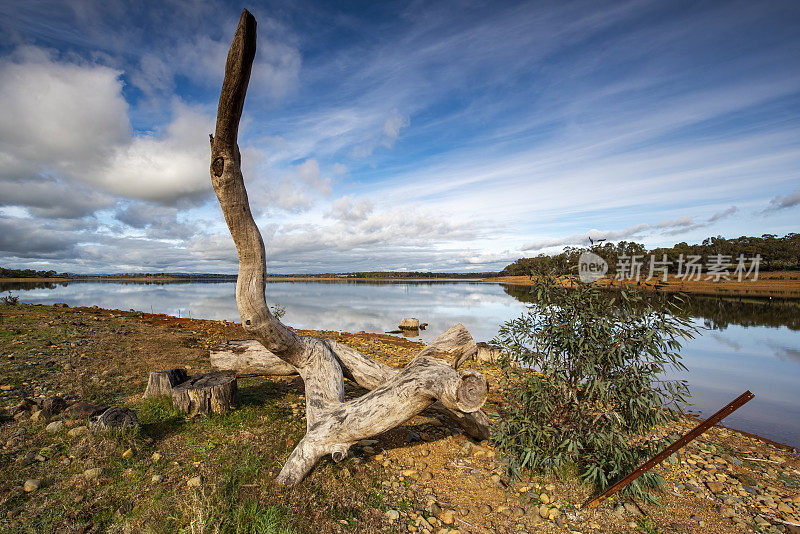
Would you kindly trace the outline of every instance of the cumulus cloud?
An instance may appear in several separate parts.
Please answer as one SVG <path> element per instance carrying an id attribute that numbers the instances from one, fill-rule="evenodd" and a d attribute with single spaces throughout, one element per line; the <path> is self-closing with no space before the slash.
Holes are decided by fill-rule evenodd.
<path id="1" fill-rule="evenodd" d="M 128 105 L 123 97 L 119 71 L 94 64 L 64 62 L 40 49 L 28 48 L 0 61 L 0 191 L 4 192 L 2 205 L 20 205 L 43 217 L 70 217 L 83 216 L 112 204 L 112 195 L 172 204 L 182 198 L 202 196 L 210 191 L 207 166 L 208 152 L 207 132 L 212 129 L 212 118 L 176 100 L 172 106 L 172 120 L 162 132 L 133 134 L 128 117 Z"/>
<path id="2" fill-rule="evenodd" d="M 212 130 L 213 120 L 210 116 L 201 113 L 177 101 L 173 108 L 173 119 L 161 136 L 149 133 L 135 136 L 127 143 L 117 147 L 104 164 L 83 175 L 83 179 L 121 196 L 173 204 L 184 197 L 195 197 L 206 194 L 212 189 L 208 175 L 208 132 Z"/>
<path id="3" fill-rule="evenodd" d="M 767 208 L 765 208 L 764 212 L 771 212 L 791 208 L 800 205 L 800 190 L 796 190 L 791 193 L 783 196 L 779 195 L 771 199 Z"/>
<path id="4" fill-rule="evenodd" d="M 10 257 L 61 259 L 75 254 L 75 249 L 79 239 L 78 234 L 68 229 L 62 229 L 38 224 L 29 218 L 7 217 L 0 216 L 0 252 Z"/>
<path id="5" fill-rule="evenodd" d="M 90 215 L 100 209 L 108 208 L 114 204 L 115 200 L 112 196 L 92 189 L 80 183 L 69 183 L 47 176 L 38 176 L 34 179 L 24 180 L 0 179 L 0 206 L 12 206 L 25 207 L 30 214 L 36 217 L 49 219 L 58 218 L 79 218 Z"/>
<path id="6" fill-rule="evenodd" d="M 0 61 L 0 159 L 10 162 L 15 174 L 37 174 L 41 172 L 79 172 L 83 169 L 97 165 L 119 144 L 125 143 L 129 139 L 128 105 L 123 97 L 119 71 L 102 66 L 61 62 L 39 49 L 28 49 Z M 0 176 L 7 178 L 8 172 L 0 167 Z"/>

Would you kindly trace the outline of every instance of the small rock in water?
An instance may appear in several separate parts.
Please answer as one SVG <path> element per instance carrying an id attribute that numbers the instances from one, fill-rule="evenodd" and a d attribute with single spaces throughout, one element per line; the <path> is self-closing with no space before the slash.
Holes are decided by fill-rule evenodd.
<path id="1" fill-rule="evenodd" d="M 41 479 L 29 479 L 25 481 L 23 488 L 27 492 L 33 492 L 39 489 L 41 485 Z"/>

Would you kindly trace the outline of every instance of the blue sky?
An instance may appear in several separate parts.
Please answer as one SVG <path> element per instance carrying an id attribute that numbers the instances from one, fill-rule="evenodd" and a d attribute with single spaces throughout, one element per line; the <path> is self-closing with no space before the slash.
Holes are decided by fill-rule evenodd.
<path id="1" fill-rule="evenodd" d="M 210 186 L 208 136 L 213 126 L 226 53 L 242 7 L 247 7 L 258 20 L 258 49 L 240 133 L 244 172 L 253 208 L 265 239 L 270 272 L 323 272 L 365 270 L 494 271 L 522 256 L 557 252 L 567 245 L 586 245 L 589 237 L 635 240 L 652 247 L 708 237 L 794 233 L 800 213 L 800 3 L 786 2 L 254 2 L 245 6 L 227 2 L 28 1 L 0 3 L 0 265 L 77 272 L 157 271 L 236 272 L 236 254 Z"/>

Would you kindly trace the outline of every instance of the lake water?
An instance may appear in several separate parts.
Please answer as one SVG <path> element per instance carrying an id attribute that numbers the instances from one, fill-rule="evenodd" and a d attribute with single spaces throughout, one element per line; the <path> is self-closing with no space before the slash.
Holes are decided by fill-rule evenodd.
<path id="1" fill-rule="evenodd" d="M 792 304 L 732 301 L 708 298 L 691 301 L 696 325 L 704 329 L 695 339 L 687 341 L 682 352 L 688 371 L 674 377 L 688 380 L 692 394 L 693 412 L 708 416 L 749 388 L 757 397 L 725 420 L 727 425 L 800 448 L 800 306 Z M 477 341 L 489 341 L 494 337 L 500 324 L 523 313 L 530 298 L 527 289 L 461 280 L 457 281 L 371 282 L 358 281 L 272 282 L 267 285 L 267 302 L 285 307 L 284 323 L 297 328 L 357 332 L 384 332 L 394 330 L 403 317 L 415 317 L 429 325 L 416 339 L 427 342 L 455 323 L 462 322 Z M 73 282 L 60 284 L 0 283 L 0 292 L 10 290 L 25 302 L 47 304 L 64 301 L 71 306 L 97 305 L 103 308 L 141 311 L 208 319 L 239 320 L 234 298 L 234 283 L 180 283 L 158 284 L 102 282 Z"/>

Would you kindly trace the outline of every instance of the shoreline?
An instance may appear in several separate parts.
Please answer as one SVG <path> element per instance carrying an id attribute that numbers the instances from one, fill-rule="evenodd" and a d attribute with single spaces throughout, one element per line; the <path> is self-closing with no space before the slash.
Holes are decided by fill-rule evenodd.
<path id="1" fill-rule="evenodd" d="M 641 284 L 633 280 L 623 280 L 622 283 L 628 285 L 636 285 L 648 291 L 667 293 L 683 293 L 708 297 L 747 298 L 763 300 L 777 299 L 781 300 L 794 301 L 800 300 L 800 271 L 772 271 L 759 273 L 759 280 L 751 281 L 746 279 L 741 282 L 733 280 L 721 280 L 717 282 L 702 280 L 684 281 L 673 275 L 669 275 L 666 284 L 657 285 L 653 282 L 649 282 L 642 280 Z M 529 276 L 501 276 L 481 279 L 482 282 L 518 286 L 534 286 L 534 280 Z M 619 287 L 620 281 L 604 278 L 594 283 L 614 290 Z"/>
<path id="2" fill-rule="evenodd" d="M 152 313 L 135 310 L 126 310 L 102 308 L 95 306 L 69 306 L 61 304 L 33 304 L 23 303 L 15 306 L 28 306 L 36 308 L 54 308 L 92 314 L 101 313 L 114 317 L 129 317 L 156 324 L 171 325 L 183 328 L 194 325 L 221 325 L 225 328 L 232 329 L 233 337 L 229 339 L 243 340 L 248 338 L 239 321 L 220 320 L 185 317 L 181 317 L 160 313 Z M 425 346 L 424 342 L 406 338 L 401 335 L 382 332 L 368 332 L 364 331 L 352 332 L 289 328 L 301 335 L 309 335 L 331 339 L 359 339 L 371 342 L 387 343 L 399 347 L 420 350 Z M 718 428 L 723 428 L 760 441 L 771 446 L 789 451 L 800 450 L 800 443 L 796 446 L 780 442 L 750 432 L 725 425 L 724 420 L 713 427 Z M 488 370 L 487 379 L 496 382 L 499 369 L 493 364 L 479 366 L 485 374 Z M 685 413 L 681 416 L 689 421 L 700 423 L 703 419 L 692 413 Z M 479 364 L 474 361 L 469 361 L 474 367 Z"/>
<path id="3" fill-rule="evenodd" d="M 160 282 L 169 283 L 174 282 L 217 281 L 223 283 L 236 282 L 236 275 L 215 277 L 180 277 L 176 276 L 159 278 L 149 277 L 81 277 L 37 278 L 0 278 L 0 283 L 6 282 L 11 283 L 22 283 L 29 282 L 34 283 L 53 282 L 51 283 L 92 281 L 99 282 L 114 282 L 118 281 L 131 282 Z M 434 278 L 397 278 L 387 277 L 383 278 L 319 276 L 268 275 L 265 282 L 304 281 L 335 281 L 346 282 L 350 281 L 359 282 L 365 281 L 388 282 L 420 282 L 443 281 L 485 281 L 479 277 L 467 278 L 438 277 Z"/>

